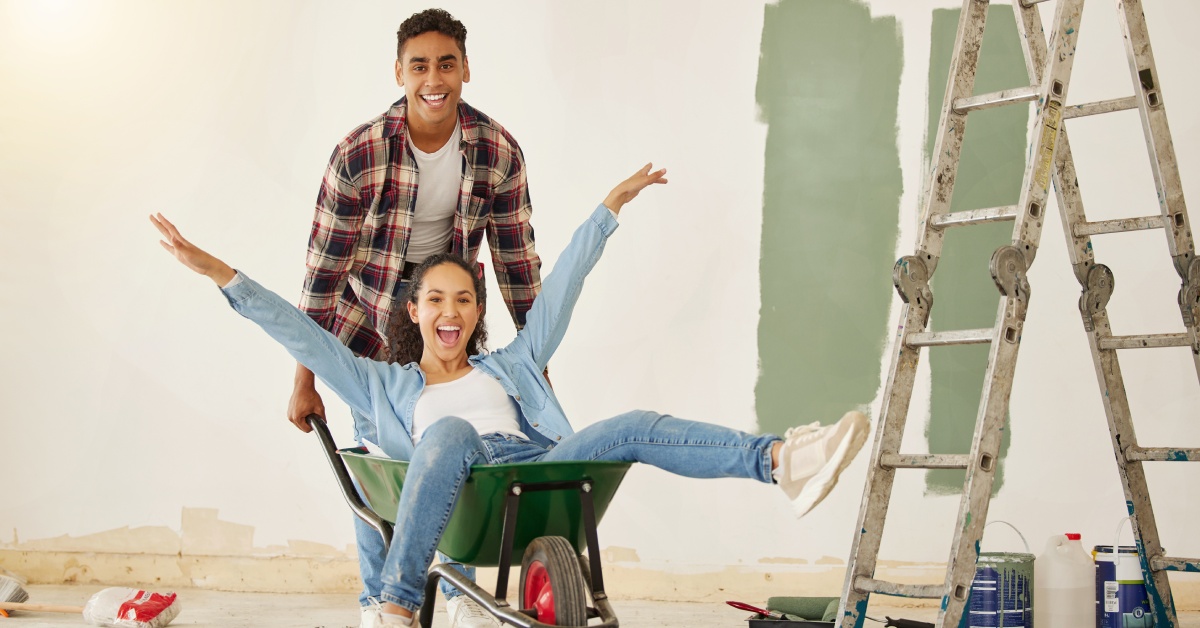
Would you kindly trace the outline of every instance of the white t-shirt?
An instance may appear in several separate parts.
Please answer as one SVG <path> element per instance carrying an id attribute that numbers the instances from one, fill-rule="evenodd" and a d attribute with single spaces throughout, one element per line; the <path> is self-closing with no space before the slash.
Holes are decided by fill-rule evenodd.
<path id="1" fill-rule="evenodd" d="M 426 153 L 417 148 L 409 138 L 408 143 L 415 158 L 419 172 L 419 179 L 412 226 L 405 261 L 418 264 L 430 256 L 449 251 L 455 213 L 458 204 L 462 178 L 461 129 L 457 124 L 451 137 L 440 149 L 433 153 Z"/>
<path id="2" fill-rule="evenodd" d="M 468 374 L 454 381 L 437 384 L 426 385 L 415 406 L 413 424 L 413 443 L 419 442 L 425 430 L 438 420 L 448 416 L 454 416 L 470 422 L 480 435 L 499 432 L 525 437 L 520 430 L 518 420 L 518 407 L 514 399 L 509 396 L 499 382 L 478 369 L 472 369 Z"/>

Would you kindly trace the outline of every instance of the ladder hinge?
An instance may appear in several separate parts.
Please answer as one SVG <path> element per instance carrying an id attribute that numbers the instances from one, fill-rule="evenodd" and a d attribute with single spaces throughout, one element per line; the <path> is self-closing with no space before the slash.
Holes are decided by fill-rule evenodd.
<path id="1" fill-rule="evenodd" d="M 933 298 L 929 283 L 930 275 L 928 268 L 920 256 L 904 256 L 895 263 L 893 274 L 893 282 L 902 300 L 912 308 L 920 308 L 922 312 L 921 318 L 923 327 L 927 326 Z"/>
<path id="2" fill-rule="evenodd" d="M 1090 333 L 1095 331 L 1093 315 L 1105 309 L 1114 289 L 1114 277 L 1112 271 L 1106 266 L 1102 264 L 1097 264 L 1088 269 L 1084 289 L 1079 301 L 1079 308 L 1082 315 L 1085 330 Z"/>
<path id="3" fill-rule="evenodd" d="M 1195 329 L 1200 318 L 1200 258 L 1192 257 L 1181 273 L 1183 283 L 1179 293 L 1178 300 L 1185 326 L 1190 329 Z M 1177 258 L 1176 263 L 1177 268 L 1181 265 L 1181 261 Z M 1197 347 L 1193 347 L 1194 352 Z"/>
<path id="4" fill-rule="evenodd" d="M 1019 298 L 1027 302 L 1030 295 L 1030 288 L 1027 277 L 1027 263 L 1024 253 L 1015 246 L 1007 245 L 998 248 L 993 254 L 990 264 L 991 275 L 1002 295 Z"/>

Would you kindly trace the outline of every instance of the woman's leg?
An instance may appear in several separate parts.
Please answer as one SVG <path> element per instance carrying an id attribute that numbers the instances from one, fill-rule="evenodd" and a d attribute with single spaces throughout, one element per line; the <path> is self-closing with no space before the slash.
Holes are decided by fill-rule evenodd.
<path id="1" fill-rule="evenodd" d="M 717 425 L 685 420 L 649 411 L 632 411 L 594 424 L 564 439 L 543 457 L 543 461 L 568 460 L 608 460 L 646 463 L 682 476 L 700 478 L 737 477 L 754 479 L 766 483 L 772 483 L 772 448 L 782 440 L 774 435 L 755 435 Z"/>
<path id="2" fill-rule="evenodd" d="M 422 604 L 427 572 L 459 495 L 473 464 L 487 463 L 484 443 L 471 424 L 455 417 L 446 417 L 429 427 L 415 449 L 401 494 L 392 544 L 385 560 L 382 576 L 382 597 L 384 601 L 415 612 Z"/>

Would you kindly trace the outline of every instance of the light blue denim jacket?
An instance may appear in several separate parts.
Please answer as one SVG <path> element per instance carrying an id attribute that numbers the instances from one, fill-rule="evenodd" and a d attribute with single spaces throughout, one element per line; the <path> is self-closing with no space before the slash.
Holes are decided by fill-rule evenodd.
<path id="1" fill-rule="evenodd" d="M 352 408 L 372 419 L 377 433 L 359 435 L 378 444 L 390 458 L 409 461 L 413 455 L 412 431 L 414 408 L 425 386 L 425 375 L 416 363 L 390 364 L 356 356 L 340 341 L 291 304 L 238 271 L 238 279 L 222 290 L 234 310 L 256 323 Z M 602 254 L 606 241 L 619 225 L 613 214 L 602 203 L 576 231 L 550 274 L 543 281 L 542 289 L 528 313 L 526 325 L 509 345 L 492 352 L 468 358 L 472 366 L 497 379 L 520 408 L 520 429 L 532 440 L 549 447 L 574 432 L 542 372 L 563 338 L 585 279 Z"/>

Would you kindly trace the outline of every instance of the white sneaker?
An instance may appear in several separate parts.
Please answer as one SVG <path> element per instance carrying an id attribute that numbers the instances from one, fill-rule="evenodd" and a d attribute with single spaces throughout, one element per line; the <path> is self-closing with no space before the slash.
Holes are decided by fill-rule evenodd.
<path id="1" fill-rule="evenodd" d="M 382 608 L 378 601 L 371 599 L 371 604 L 361 607 L 361 613 L 360 628 L 380 628 L 383 624 L 381 615 Z"/>
<path id="2" fill-rule="evenodd" d="M 382 611 L 382 606 L 376 599 L 371 599 L 371 604 L 367 606 L 362 607 L 361 613 L 360 628 L 383 628 L 396 625 L 405 626 L 411 626 L 416 624 L 415 620 L 416 614 L 405 623 L 403 619 L 397 620 L 393 615 L 385 615 Z M 385 618 L 392 618 L 390 621 Z M 397 621 L 402 622 L 397 625 Z"/>
<path id="3" fill-rule="evenodd" d="M 451 628 L 498 628 L 502 625 L 496 618 L 485 611 L 474 601 L 465 595 L 459 595 L 447 601 L 447 612 Z"/>
<path id="4" fill-rule="evenodd" d="M 865 415 L 855 410 L 845 414 L 836 424 L 823 427 L 818 423 L 792 428 L 787 431 L 779 456 L 779 464 L 774 474 L 780 487 L 792 502 L 797 517 L 803 517 L 825 498 L 836 484 L 840 473 L 846 468 L 865 442 L 870 422 Z"/>

